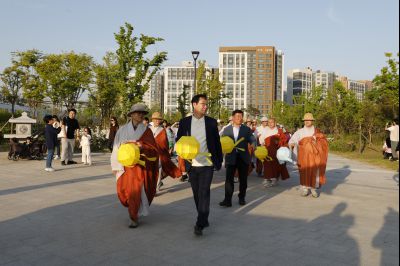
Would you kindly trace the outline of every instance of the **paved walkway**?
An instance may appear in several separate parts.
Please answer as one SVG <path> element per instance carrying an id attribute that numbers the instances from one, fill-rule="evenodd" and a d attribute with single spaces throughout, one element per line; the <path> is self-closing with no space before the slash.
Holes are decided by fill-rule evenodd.
<path id="1" fill-rule="evenodd" d="M 163 191 L 152 203 L 150 216 L 142 218 L 139 229 L 128 229 L 128 212 L 118 201 L 115 191 L 115 180 L 109 173 L 109 154 L 94 155 L 94 165 L 90 167 L 81 165 L 67 166 L 62 167 L 59 162 L 55 163 L 56 173 L 43 172 L 44 161 L 7 161 L 5 153 L 0 153 L 0 265 L 251 265 L 399 265 L 399 197 L 398 174 L 396 173 L 331 155 L 328 164 L 328 184 L 323 188 L 320 198 L 301 198 L 298 186 L 298 173 L 290 168 L 292 178 L 273 188 L 265 189 L 260 185 L 262 180 L 253 174 L 249 178 L 249 186 L 246 206 L 240 207 L 235 200 L 233 208 L 223 209 L 217 205 L 223 196 L 224 171 L 217 172 L 212 186 L 210 228 L 205 229 L 203 237 L 196 237 L 193 233 L 195 210 L 189 184 L 168 179 Z"/>

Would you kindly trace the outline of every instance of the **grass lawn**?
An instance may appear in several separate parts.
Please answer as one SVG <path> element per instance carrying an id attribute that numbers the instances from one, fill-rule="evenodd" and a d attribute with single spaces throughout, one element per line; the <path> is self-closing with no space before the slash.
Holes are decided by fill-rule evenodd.
<path id="1" fill-rule="evenodd" d="M 399 167 L 399 162 L 394 162 L 387 160 L 383 159 L 383 157 L 382 153 L 366 148 L 364 152 L 360 155 L 358 151 L 352 152 L 345 152 L 329 151 L 334 154 L 342 156 L 346 158 L 353 159 L 359 161 L 364 162 L 384 168 L 391 170 L 398 171 Z"/>

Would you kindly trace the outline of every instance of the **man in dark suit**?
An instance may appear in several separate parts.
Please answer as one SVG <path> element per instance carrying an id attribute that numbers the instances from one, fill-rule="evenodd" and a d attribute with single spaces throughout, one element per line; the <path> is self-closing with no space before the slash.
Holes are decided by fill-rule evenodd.
<path id="1" fill-rule="evenodd" d="M 225 199 L 218 205 L 225 207 L 232 207 L 232 197 L 234 189 L 234 179 L 235 171 L 238 170 L 239 176 L 239 205 L 246 205 L 245 199 L 247 187 L 247 181 L 249 165 L 251 162 L 251 158 L 248 147 L 249 144 L 255 146 L 256 144 L 256 140 L 250 128 L 242 124 L 243 122 L 243 111 L 239 110 L 235 110 L 232 114 L 233 123 L 225 129 L 222 135 L 230 137 L 235 142 L 239 142 L 232 152 L 225 156 L 226 173 L 225 190 Z"/>
<path id="2" fill-rule="evenodd" d="M 177 141 L 183 136 L 194 136 L 200 144 L 200 153 L 211 153 L 211 157 L 210 159 L 205 156 L 198 156 L 192 160 L 192 164 L 189 164 L 189 162 L 185 161 L 186 169 L 189 176 L 198 215 L 196 224 L 194 228 L 194 233 L 197 235 L 202 235 L 202 230 L 210 225 L 208 221 L 210 200 L 210 188 L 213 176 L 214 169 L 219 170 L 222 164 L 222 151 L 218 129 L 217 121 L 215 119 L 205 116 L 207 109 L 207 96 L 203 94 L 199 94 L 194 96 L 192 100 L 193 115 L 182 119 L 179 123 L 179 127 L 177 135 Z"/>

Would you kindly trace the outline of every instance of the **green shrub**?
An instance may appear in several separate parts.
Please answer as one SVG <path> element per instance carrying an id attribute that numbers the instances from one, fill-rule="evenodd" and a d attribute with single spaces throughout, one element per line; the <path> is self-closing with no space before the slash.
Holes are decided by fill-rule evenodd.
<path id="1" fill-rule="evenodd" d="M 329 149 L 333 151 L 344 152 L 351 152 L 355 151 L 356 147 L 355 143 L 352 141 L 347 141 L 343 139 L 338 139 L 340 140 L 334 140 L 329 143 Z"/>
<path id="2" fill-rule="evenodd" d="M 94 134 L 92 135 L 91 144 L 91 151 L 98 152 L 103 152 L 108 150 L 108 140 L 105 135 L 100 135 Z"/>

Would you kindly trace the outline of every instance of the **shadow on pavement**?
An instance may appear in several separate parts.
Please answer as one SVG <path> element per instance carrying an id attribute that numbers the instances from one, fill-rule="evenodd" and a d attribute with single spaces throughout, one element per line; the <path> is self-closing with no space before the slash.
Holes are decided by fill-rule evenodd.
<path id="1" fill-rule="evenodd" d="M 399 227 L 399 213 L 392 208 L 388 208 L 388 212 L 385 216 L 385 220 L 383 225 L 379 232 L 374 238 L 372 242 L 373 247 L 377 248 L 381 250 L 381 265 L 399 265 L 399 235 L 397 230 L 397 232 L 392 229 Z"/>
<path id="2" fill-rule="evenodd" d="M 108 178 L 113 178 L 111 174 L 103 174 L 105 175 L 92 176 L 80 178 L 76 178 L 67 180 L 60 181 L 48 183 L 29 186 L 23 187 L 19 187 L 10 189 L 2 190 L 0 192 L 0 196 L 27 191 L 32 190 L 50 187 L 69 184 L 74 184 L 72 183 L 91 181 Z"/>
<path id="3" fill-rule="evenodd" d="M 351 174 L 351 170 L 349 165 L 346 165 L 341 168 L 334 169 L 332 170 L 328 170 L 326 173 L 327 183 L 322 188 L 322 193 L 326 193 L 331 195 L 336 188 L 341 184 L 346 182 L 346 178 Z"/>
<path id="4" fill-rule="evenodd" d="M 0 264 L 67 265 L 92 265 L 96 264 L 109 265 L 122 265 L 126 264 L 145 265 L 171 264 L 178 265 L 271 265 L 359 265 L 359 248 L 348 232 L 354 224 L 354 217 L 342 214 L 348 205 L 340 203 L 329 213 L 310 221 L 300 219 L 248 214 L 244 212 L 236 213 L 227 209 L 218 209 L 215 199 L 211 204 L 210 227 L 204 230 L 204 237 L 194 237 L 193 226 L 196 214 L 193 199 L 190 197 L 163 205 L 152 204 L 150 216 L 141 218 L 139 229 L 128 229 L 128 211 L 120 205 L 116 195 L 112 194 L 47 208 L 4 221 L 0 222 Z"/>

